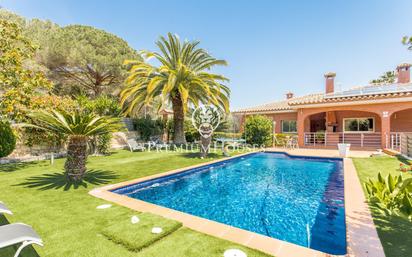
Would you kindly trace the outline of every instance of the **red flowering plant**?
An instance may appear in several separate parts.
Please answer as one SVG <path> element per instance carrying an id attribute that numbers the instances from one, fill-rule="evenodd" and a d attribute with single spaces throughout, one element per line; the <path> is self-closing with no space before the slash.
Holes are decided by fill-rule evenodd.
<path id="1" fill-rule="evenodd" d="M 400 163 L 400 171 L 404 172 L 408 172 L 412 171 L 412 165 L 408 165 L 403 163 Z"/>

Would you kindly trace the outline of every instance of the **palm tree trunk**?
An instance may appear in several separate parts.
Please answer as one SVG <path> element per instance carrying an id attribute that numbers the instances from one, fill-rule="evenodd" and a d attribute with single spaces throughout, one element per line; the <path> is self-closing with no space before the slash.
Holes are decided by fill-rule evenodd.
<path id="1" fill-rule="evenodd" d="M 173 111 L 174 125 L 174 138 L 173 142 L 176 144 L 186 144 L 186 142 L 184 130 L 184 113 L 182 100 L 178 97 L 173 97 L 175 98 L 172 98 Z"/>
<path id="2" fill-rule="evenodd" d="M 66 175 L 69 180 L 76 182 L 81 181 L 86 171 L 87 151 L 87 137 L 81 136 L 73 136 L 69 138 L 69 142 L 67 148 L 67 158 L 64 166 Z"/>

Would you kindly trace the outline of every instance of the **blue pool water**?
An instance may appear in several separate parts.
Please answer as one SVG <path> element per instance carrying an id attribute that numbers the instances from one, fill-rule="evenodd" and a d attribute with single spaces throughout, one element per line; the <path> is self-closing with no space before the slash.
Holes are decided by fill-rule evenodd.
<path id="1" fill-rule="evenodd" d="M 346 254 L 346 236 L 344 202 L 343 171 L 342 160 L 338 159 L 295 157 L 280 153 L 269 153 L 256 153 L 186 171 L 176 174 L 140 183 L 117 189 L 113 191 L 117 193 L 226 224 L 303 246 L 308 247 L 331 254 L 340 255 Z"/>

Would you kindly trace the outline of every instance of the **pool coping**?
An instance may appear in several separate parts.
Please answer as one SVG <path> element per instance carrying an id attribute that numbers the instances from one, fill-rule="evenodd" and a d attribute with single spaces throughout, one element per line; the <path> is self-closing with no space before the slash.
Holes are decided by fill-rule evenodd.
<path id="1" fill-rule="evenodd" d="M 149 212 L 167 218 L 176 220 L 182 222 L 184 226 L 197 231 L 246 246 L 266 253 L 278 257 L 325 257 L 329 256 L 372 257 L 385 257 L 382 246 L 375 227 L 358 177 L 354 166 L 351 159 L 347 158 L 343 159 L 345 198 L 345 207 L 347 250 L 347 255 L 333 255 L 287 242 L 221 223 L 150 203 L 112 192 L 113 190 L 134 184 L 171 175 L 192 169 L 201 167 L 229 160 L 256 153 L 255 151 L 216 160 L 140 178 L 105 186 L 91 190 L 88 194 L 141 212 Z M 292 154 L 287 151 L 276 151 L 268 150 L 267 152 L 283 153 L 291 157 L 304 157 L 326 159 L 338 159 L 342 160 L 342 158 L 331 157 L 325 156 Z"/>

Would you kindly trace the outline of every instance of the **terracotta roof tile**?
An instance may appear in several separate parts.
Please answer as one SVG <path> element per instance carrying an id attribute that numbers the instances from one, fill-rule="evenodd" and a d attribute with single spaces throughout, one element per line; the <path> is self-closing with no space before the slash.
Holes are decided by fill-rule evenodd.
<path id="1" fill-rule="evenodd" d="M 401 97 L 412 96 L 412 83 L 402 84 L 395 83 L 393 84 L 389 84 L 371 85 L 349 89 L 341 92 L 337 92 L 333 94 L 316 94 L 312 95 L 304 96 L 300 98 L 295 98 L 289 102 L 289 105 L 294 106 L 298 105 L 315 104 L 353 101 L 370 100 Z"/>
<path id="2" fill-rule="evenodd" d="M 273 111 L 283 111 L 292 110 L 291 106 L 287 103 L 290 101 L 294 99 L 295 98 L 290 98 L 292 99 L 275 102 L 270 103 L 257 106 L 256 107 L 244 108 L 234 111 L 234 113 L 255 113 Z"/>
<path id="3" fill-rule="evenodd" d="M 333 94 L 329 94 L 319 93 L 296 97 L 287 100 L 279 101 L 258 106 L 255 107 L 245 108 L 234 111 L 234 113 L 250 113 L 273 112 L 278 112 L 292 110 L 298 106 L 300 107 L 304 107 L 304 105 L 333 103 L 342 102 L 365 101 L 371 101 L 377 99 L 405 97 L 412 97 L 412 83 L 404 84 L 399 84 L 395 83 L 393 84 L 388 84 L 370 85 L 354 88 Z M 380 89 L 375 92 L 373 91 L 376 89 Z M 386 88 L 391 90 L 385 91 Z"/>

